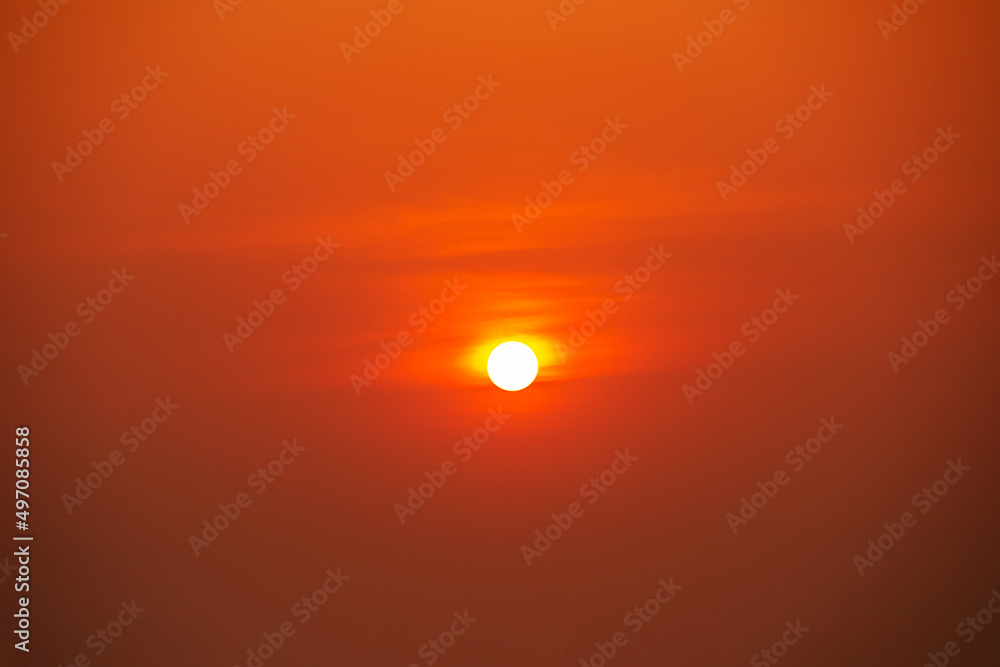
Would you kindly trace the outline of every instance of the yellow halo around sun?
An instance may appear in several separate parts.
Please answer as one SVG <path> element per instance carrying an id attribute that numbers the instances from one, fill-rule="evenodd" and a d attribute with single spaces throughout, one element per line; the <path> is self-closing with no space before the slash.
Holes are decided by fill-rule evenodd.
<path id="1" fill-rule="evenodd" d="M 491 353 L 487 362 L 487 371 L 490 378 L 498 387 L 507 391 L 517 391 L 523 389 L 532 383 L 538 373 L 538 361 L 533 351 L 525 344 L 514 341 L 508 341 L 497 346 Z"/>

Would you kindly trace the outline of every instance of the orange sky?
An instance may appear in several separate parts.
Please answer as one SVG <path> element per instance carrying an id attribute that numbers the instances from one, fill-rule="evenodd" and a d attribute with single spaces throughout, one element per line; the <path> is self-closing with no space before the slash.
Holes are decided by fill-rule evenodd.
<path id="1" fill-rule="evenodd" d="M 919 16 L 884 42 L 874 26 L 885 11 L 865 3 L 810 10 L 751 3 L 699 57 L 680 74 L 670 58 L 718 7 L 699 2 L 669 9 L 639 1 L 626 7 L 584 6 L 553 31 L 544 19 L 545 3 L 425 10 L 408 4 L 366 49 L 346 63 L 338 45 L 368 13 L 362 5 L 320 10 L 307 3 L 238 8 L 219 21 L 210 5 L 65 8 L 11 59 L 2 74 L 16 104 L 8 109 L 6 184 L 21 197 L 6 199 L 11 232 L 50 246 L 47 255 L 80 258 L 149 256 L 178 263 L 204 259 L 232 285 L 230 315 L 220 308 L 218 330 L 310 246 L 316 234 L 331 234 L 343 247 L 310 296 L 326 303 L 363 302 L 378 312 L 338 309 L 351 325 L 331 339 L 326 320 L 291 336 L 320 336 L 332 347 L 325 362 L 343 372 L 369 344 L 400 326 L 400 314 L 430 299 L 441 279 L 459 272 L 478 284 L 447 327 L 462 345 L 473 345 L 500 319 L 531 316 L 538 334 L 559 336 L 655 243 L 675 253 L 669 274 L 658 275 L 642 297 L 655 297 L 670 343 L 642 334 L 654 309 L 637 307 L 628 315 L 632 350 L 580 374 L 613 372 L 616 366 L 676 367 L 679 355 L 701 350 L 703 318 L 677 315 L 698 312 L 706 300 L 741 314 L 774 287 L 746 283 L 769 253 L 809 247 L 793 255 L 808 264 L 855 261 L 866 252 L 892 256 L 907 243 L 961 243 L 931 210 L 979 225 L 985 213 L 996 146 L 990 123 L 995 99 L 989 40 L 971 40 L 989 7 Z M 846 246 L 843 225 L 874 188 L 887 188 L 908 157 L 931 143 L 939 126 L 953 126 L 963 139 L 856 248 Z M 189 225 L 177 208 L 231 160 L 244 161 L 240 143 L 266 125 L 276 106 L 296 116 Z M 77 170 L 57 182 L 50 164 L 106 116 L 117 126 Z M 782 146 L 738 192 L 722 203 L 716 184 L 770 136 Z M 558 200 L 519 235 L 510 219 L 564 169 L 575 175 Z M 383 175 L 437 127 L 447 139 L 392 193 Z M 773 125 L 823 84 L 834 95 L 787 141 Z M 582 174 L 570 156 L 598 134 L 609 116 L 628 127 Z M 157 65 L 169 75 L 122 121 L 110 106 Z M 500 84 L 456 130 L 443 113 L 474 92 L 482 75 Z M 808 280 L 806 267 L 788 266 L 773 285 Z M 338 271 L 353 273 L 349 294 L 338 294 Z M 96 45 L 87 24 L 117 38 Z M 970 256 L 989 250 L 976 238 L 968 248 Z"/>
<path id="2" fill-rule="evenodd" d="M 640 634 L 629 642 L 630 664 L 717 664 L 748 659 L 795 612 L 818 619 L 808 665 L 841 664 L 830 647 L 846 640 L 856 664 L 915 664 L 996 579 L 996 463 L 997 283 L 956 311 L 947 294 L 1000 249 L 996 219 L 999 6 L 980 1 L 928 2 L 885 39 L 878 25 L 892 14 L 892 2 L 588 1 L 552 28 L 556 0 L 474 3 L 399 0 L 389 22 L 361 49 L 341 46 L 392 3 L 246 0 L 220 16 L 212 1 L 115 3 L 75 0 L 3 55 L 3 183 L 4 361 L 10 423 L 33 418 L 43 442 L 40 460 L 52 574 L 43 592 L 52 661 L 67 660 L 119 597 L 146 596 L 159 617 L 113 659 L 142 656 L 148 664 L 231 664 L 327 566 L 359 573 L 329 617 L 329 643 L 313 635 L 284 650 L 287 664 L 315 664 L 329 654 L 365 664 L 409 664 L 437 618 L 473 604 L 482 611 L 481 633 L 452 664 L 572 665 L 613 632 L 621 613 L 671 574 L 689 584 L 655 642 Z M 936 553 L 901 565 L 878 584 L 859 586 L 849 556 L 951 457 L 962 454 L 981 470 L 936 529 L 912 540 L 911 553 Z M 735 543 L 721 517 L 830 413 L 850 423 L 839 448 L 757 534 Z M 312 444 L 297 479 L 263 497 L 253 524 L 195 561 L 184 537 L 291 436 Z M 527 571 L 517 548 L 629 443 L 644 459 L 618 497 L 587 509 L 593 523 Z M 495 407 L 518 415 L 456 479 L 454 495 L 400 528 L 390 508 Z M 184 407 L 79 514 L 68 516 L 59 497 L 168 393 Z M 542 360 L 536 385 L 516 395 L 498 391 L 484 374 L 491 346 L 509 338 L 529 342 Z M 925 588 L 941 569 L 959 590 L 953 606 L 899 612 L 894 591 Z M 953 316 L 928 346 L 895 374 L 886 357 L 941 307 Z M 683 390 L 736 340 L 747 348 L 711 389 L 689 403 Z M 17 370 L 72 320 L 82 329 L 36 376 Z M 77 307 L 123 269 L 136 277 L 90 322 Z M 844 230 L 898 178 L 906 191 L 860 236 Z M 801 297 L 757 340 L 744 326 L 774 304 L 779 289 Z M 277 290 L 281 301 L 242 344 L 224 338 Z M 402 332 L 413 339 L 369 384 L 351 383 Z M 197 637 L 198 657 L 145 651 L 178 631 Z M 15 33 L 39 5 L 19 0 L 0 9 L 0 27 Z M 724 200 L 718 184 L 754 155 L 765 162 Z M 707 22 L 721 32 L 678 72 L 678 58 Z M 607 322 L 562 360 L 572 334 L 598 310 Z M 925 171 L 911 162 L 949 130 L 954 138 Z M 97 130 L 103 138 L 69 171 L 66 152 Z M 400 179 L 400 158 L 423 146 L 430 155 Z M 182 615 L 199 588 L 214 594 L 193 620 Z M 530 201 L 559 192 L 527 226 Z M 877 613 L 913 614 L 878 632 Z M 450 283 L 454 300 L 429 318 Z M 198 199 L 214 175 L 218 196 Z M 162 573 L 179 572 L 180 593 Z"/>

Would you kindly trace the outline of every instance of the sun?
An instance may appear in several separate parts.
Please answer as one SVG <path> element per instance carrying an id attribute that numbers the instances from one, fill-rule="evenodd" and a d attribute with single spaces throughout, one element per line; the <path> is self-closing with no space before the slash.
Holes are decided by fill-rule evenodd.
<path id="1" fill-rule="evenodd" d="M 526 345 L 515 341 L 508 341 L 497 346 L 491 353 L 487 362 L 487 371 L 490 378 L 498 387 L 507 391 L 518 391 L 530 385 L 537 375 L 538 363 L 535 353 Z"/>

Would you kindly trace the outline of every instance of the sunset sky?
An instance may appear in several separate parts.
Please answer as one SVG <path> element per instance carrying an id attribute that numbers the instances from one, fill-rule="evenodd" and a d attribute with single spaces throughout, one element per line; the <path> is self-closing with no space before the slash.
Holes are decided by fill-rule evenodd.
<path id="1" fill-rule="evenodd" d="M 957 666 L 993 665 L 1000 654 L 997 622 L 965 643 L 955 626 L 984 607 L 1000 580 L 998 368 L 1000 231 L 997 218 L 1000 5 L 982 1 L 881 2 L 517 0 L 489 3 L 420 0 L 111 2 L 14 0 L 4 4 L 2 218 L 4 425 L 32 432 L 32 652 L 12 664 L 69 665 L 82 653 L 97 665 L 238 665 L 286 620 L 297 629 L 264 665 L 430 665 L 424 646 L 466 611 L 478 619 L 433 664 L 475 667 L 584 665 L 619 630 L 628 638 L 607 661 L 613 666 L 750 664 L 798 620 L 810 629 L 780 661 L 789 665 L 922 665 L 954 639 Z M 531 345 L 541 364 L 536 382 L 520 392 L 502 392 L 485 375 L 488 352 L 507 339 Z M 917 521 L 885 556 L 859 574 L 856 558 L 907 510 Z M 99 655 L 87 638 L 134 599 L 147 610 Z M 308 622 L 290 610 L 340 568 L 350 578 Z M 790 480 L 734 534 L 729 516 L 781 470 Z M 198 549 L 190 539 L 243 492 L 253 500 L 209 546 Z M 959 460 L 970 468 L 925 515 L 912 499 Z M 662 580 L 683 586 L 638 633 L 623 619 L 657 592 Z M 538 558 L 524 552 L 575 501 L 584 511 Z M 455 472 L 403 521 L 397 507 L 448 462 Z M 824 420 L 843 426 L 802 468 L 786 455 L 818 434 Z M 125 460 L 84 499 L 74 489 L 116 451 Z M 580 490 L 609 469 L 615 484 Z M 470 448 L 489 417 L 498 428 Z M 274 459 L 284 472 L 252 479 Z M 16 604 L 7 578 L 2 608 Z"/>

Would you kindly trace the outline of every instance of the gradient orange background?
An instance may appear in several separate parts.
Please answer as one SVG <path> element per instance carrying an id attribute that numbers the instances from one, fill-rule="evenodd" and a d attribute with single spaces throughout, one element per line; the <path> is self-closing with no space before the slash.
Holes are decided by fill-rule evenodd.
<path id="1" fill-rule="evenodd" d="M 83 651 L 98 665 L 234 665 L 289 616 L 289 608 L 339 566 L 351 579 L 266 665 L 425 665 L 417 650 L 465 608 L 480 620 L 436 664 L 534 667 L 578 664 L 622 626 L 622 616 L 671 577 L 684 588 L 609 665 L 744 665 L 798 617 L 811 630 L 781 665 L 922 665 L 1000 585 L 997 387 L 1000 282 L 990 283 L 960 312 L 945 297 L 1000 248 L 996 213 L 999 7 L 994 3 L 929 1 L 886 41 L 876 25 L 892 13 L 892 2 L 662 2 L 588 0 L 553 31 L 545 17 L 556 0 L 474 3 L 403 0 L 403 11 L 348 64 L 339 45 L 386 3 L 247 0 L 220 19 L 211 1 L 119 3 L 72 0 L 16 52 L 4 46 L 2 243 L 4 428 L 32 427 L 33 633 L 30 659 L 11 650 L 13 664 L 68 664 Z M 973 470 L 862 578 L 851 560 L 957 457 Z M 846 427 L 736 536 L 724 519 L 831 415 Z M 195 558 L 187 539 L 293 438 L 308 448 L 210 547 Z M 541 557 L 528 568 L 519 550 L 626 447 L 640 460 Z M 70 516 L 61 498 L 167 395 L 181 407 Z M 962 137 L 863 235 L 850 244 L 843 228 L 949 125 Z M 786 287 L 801 298 L 692 406 L 680 390 L 697 376 Z M 821 84 L 834 94 L 726 203 L 715 186 Z M 349 381 L 455 277 L 469 287 L 359 397 Z M 136 279 L 26 386 L 16 371 L 123 267 Z M 499 391 L 485 377 L 485 353 L 506 338 L 533 342 L 543 362 L 537 382 L 519 394 Z M 940 307 L 953 319 L 897 374 L 885 357 Z M 392 509 L 447 458 L 459 471 L 403 526 Z M 276 287 L 288 300 L 232 354 L 221 337 Z M 148 610 L 99 658 L 84 643 L 133 597 Z M 517 233 L 510 217 L 566 168 L 575 180 L 533 224 Z M 243 171 L 188 225 L 177 208 L 234 158 Z M 51 165 L 106 116 L 116 129 L 60 183 Z M 621 308 L 563 364 L 554 347 L 609 297 Z M 392 193 L 383 174 L 440 126 L 448 139 Z M 728 7 L 737 18 L 681 73 L 671 55 Z M 465 464 L 451 447 L 499 406 L 513 417 Z M 327 236 L 341 247 L 292 293 L 281 276 Z M 650 245 L 673 255 L 627 303 L 614 284 L 645 261 Z M 599 134 L 607 117 L 629 126 L 582 174 L 569 156 Z M 296 116 L 250 164 L 237 147 L 267 123 L 275 106 Z M 956 665 L 994 665 L 1000 653 L 996 622 L 953 658 Z M 490 76 L 502 85 L 456 130 L 441 115 Z M 147 65 L 170 73 L 124 121 L 110 104 L 142 81 Z M 0 28 L 13 32 L 38 5 L 18 0 L 0 9 Z"/>

